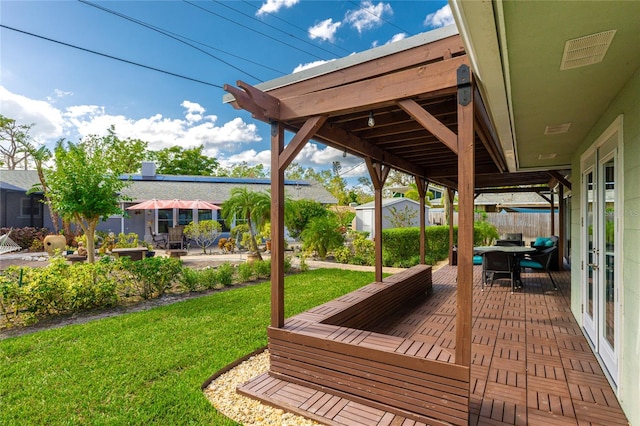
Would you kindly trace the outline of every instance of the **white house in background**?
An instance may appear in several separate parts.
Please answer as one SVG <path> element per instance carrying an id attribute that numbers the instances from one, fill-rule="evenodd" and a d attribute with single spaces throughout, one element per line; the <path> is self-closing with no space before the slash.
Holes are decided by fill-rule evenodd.
<path id="1" fill-rule="evenodd" d="M 382 206 L 382 217 L 383 219 L 382 228 L 385 229 L 397 227 L 396 222 L 402 216 L 406 219 L 401 227 L 418 227 L 420 216 L 419 214 L 420 206 L 419 202 L 406 198 L 402 197 L 398 198 L 383 199 Z M 370 202 L 355 207 L 356 212 L 355 223 L 355 230 L 360 231 L 369 232 L 369 238 L 374 238 L 374 202 Z M 425 211 L 426 225 L 429 225 L 429 207 L 425 205 Z"/>

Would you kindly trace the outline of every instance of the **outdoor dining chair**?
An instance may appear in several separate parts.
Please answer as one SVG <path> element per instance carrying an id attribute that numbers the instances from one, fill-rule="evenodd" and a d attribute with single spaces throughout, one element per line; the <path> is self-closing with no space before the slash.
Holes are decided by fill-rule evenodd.
<path id="1" fill-rule="evenodd" d="M 168 235 L 167 248 L 170 249 L 175 248 L 184 249 L 184 241 L 183 226 L 178 226 L 176 227 L 168 227 Z"/>
<path id="2" fill-rule="evenodd" d="M 152 238 L 152 242 L 155 248 L 162 248 L 166 249 L 167 247 L 167 240 L 165 236 L 156 234 L 152 231 L 151 227 L 149 227 L 149 233 L 151 234 Z"/>
<path id="3" fill-rule="evenodd" d="M 520 260 L 519 265 L 521 269 L 526 268 L 542 271 L 546 271 L 553 285 L 555 291 L 558 289 L 556 284 L 550 272 L 549 268 L 552 258 L 555 254 L 557 249 L 556 245 L 542 250 L 536 253 L 528 255 L 524 258 Z"/>
<path id="4" fill-rule="evenodd" d="M 509 278 L 510 280 L 512 294 L 515 286 L 514 274 L 513 255 L 509 253 L 501 251 L 488 251 L 483 253 L 483 264 L 482 287 L 482 292 L 487 282 L 492 287 L 494 279 Z"/>

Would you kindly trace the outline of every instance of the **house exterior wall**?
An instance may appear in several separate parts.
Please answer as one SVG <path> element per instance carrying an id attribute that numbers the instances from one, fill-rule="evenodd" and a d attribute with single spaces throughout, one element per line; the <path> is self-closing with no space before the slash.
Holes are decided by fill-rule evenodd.
<path id="1" fill-rule="evenodd" d="M 622 130 L 623 142 L 621 149 L 623 161 L 623 189 L 621 199 L 625 210 L 618 213 L 622 216 L 621 235 L 623 239 L 621 254 L 623 261 L 622 271 L 618 272 L 622 277 L 620 298 L 622 302 L 621 325 L 621 352 L 618 394 L 622 407 L 631 424 L 640 425 L 640 376 L 640 183 L 640 71 L 630 80 L 594 126 L 572 160 L 573 180 L 571 209 L 572 256 L 575 261 L 572 274 L 571 308 L 578 322 L 582 324 L 581 306 L 584 295 L 582 291 L 580 260 L 583 249 L 581 245 L 581 209 L 583 195 L 580 183 L 581 163 L 580 158 L 615 120 L 619 115 L 623 115 L 623 126 Z"/>

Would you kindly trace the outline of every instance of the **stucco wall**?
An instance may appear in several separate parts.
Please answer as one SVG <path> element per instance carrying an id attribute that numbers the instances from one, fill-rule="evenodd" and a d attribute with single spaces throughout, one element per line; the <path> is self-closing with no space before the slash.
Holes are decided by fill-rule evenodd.
<path id="1" fill-rule="evenodd" d="M 580 156 L 585 152 L 619 115 L 623 114 L 623 197 L 624 211 L 619 211 L 622 221 L 622 255 L 623 261 L 622 280 L 622 333 L 621 344 L 622 352 L 620 368 L 619 398 L 631 424 L 640 426 L 640 347 L 640 70 L 629 82 L 598 121 L 573 159 L 572 166 L 573 173 L 571 231 L 573 237 L 572 255 L 573 259 L 571 304 L 573 313 L 580 322 L 582 321 L 581 306 L 583 296 L 581 282 L 580 257 L 582 250 L 580 242 L 580 211 L 581 201 L 580 172 Z"/>

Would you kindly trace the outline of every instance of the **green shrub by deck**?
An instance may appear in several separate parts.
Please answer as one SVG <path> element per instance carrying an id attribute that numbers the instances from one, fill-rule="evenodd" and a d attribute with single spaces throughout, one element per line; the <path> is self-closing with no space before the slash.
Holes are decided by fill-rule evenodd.
<path id="1" fill-rule="evenodd" d="M 420 238 L 420 227 L 400 228 L 386 229 L 382 231 L 383 261 L 384 266 L 408 267 L 413 266 L 419 262 Z M 449 253 L 449 226 L 438 225 L 425 227 L 425 258 L 427 264 L 433 264 L 447 258 Z M 496 234 L 495 227 L 487 222 L 475 222 L 474 227 L 474 245 L 483 245 Z M 457 244 L 458 227 L 454 226 L 453 244 Z"/>

